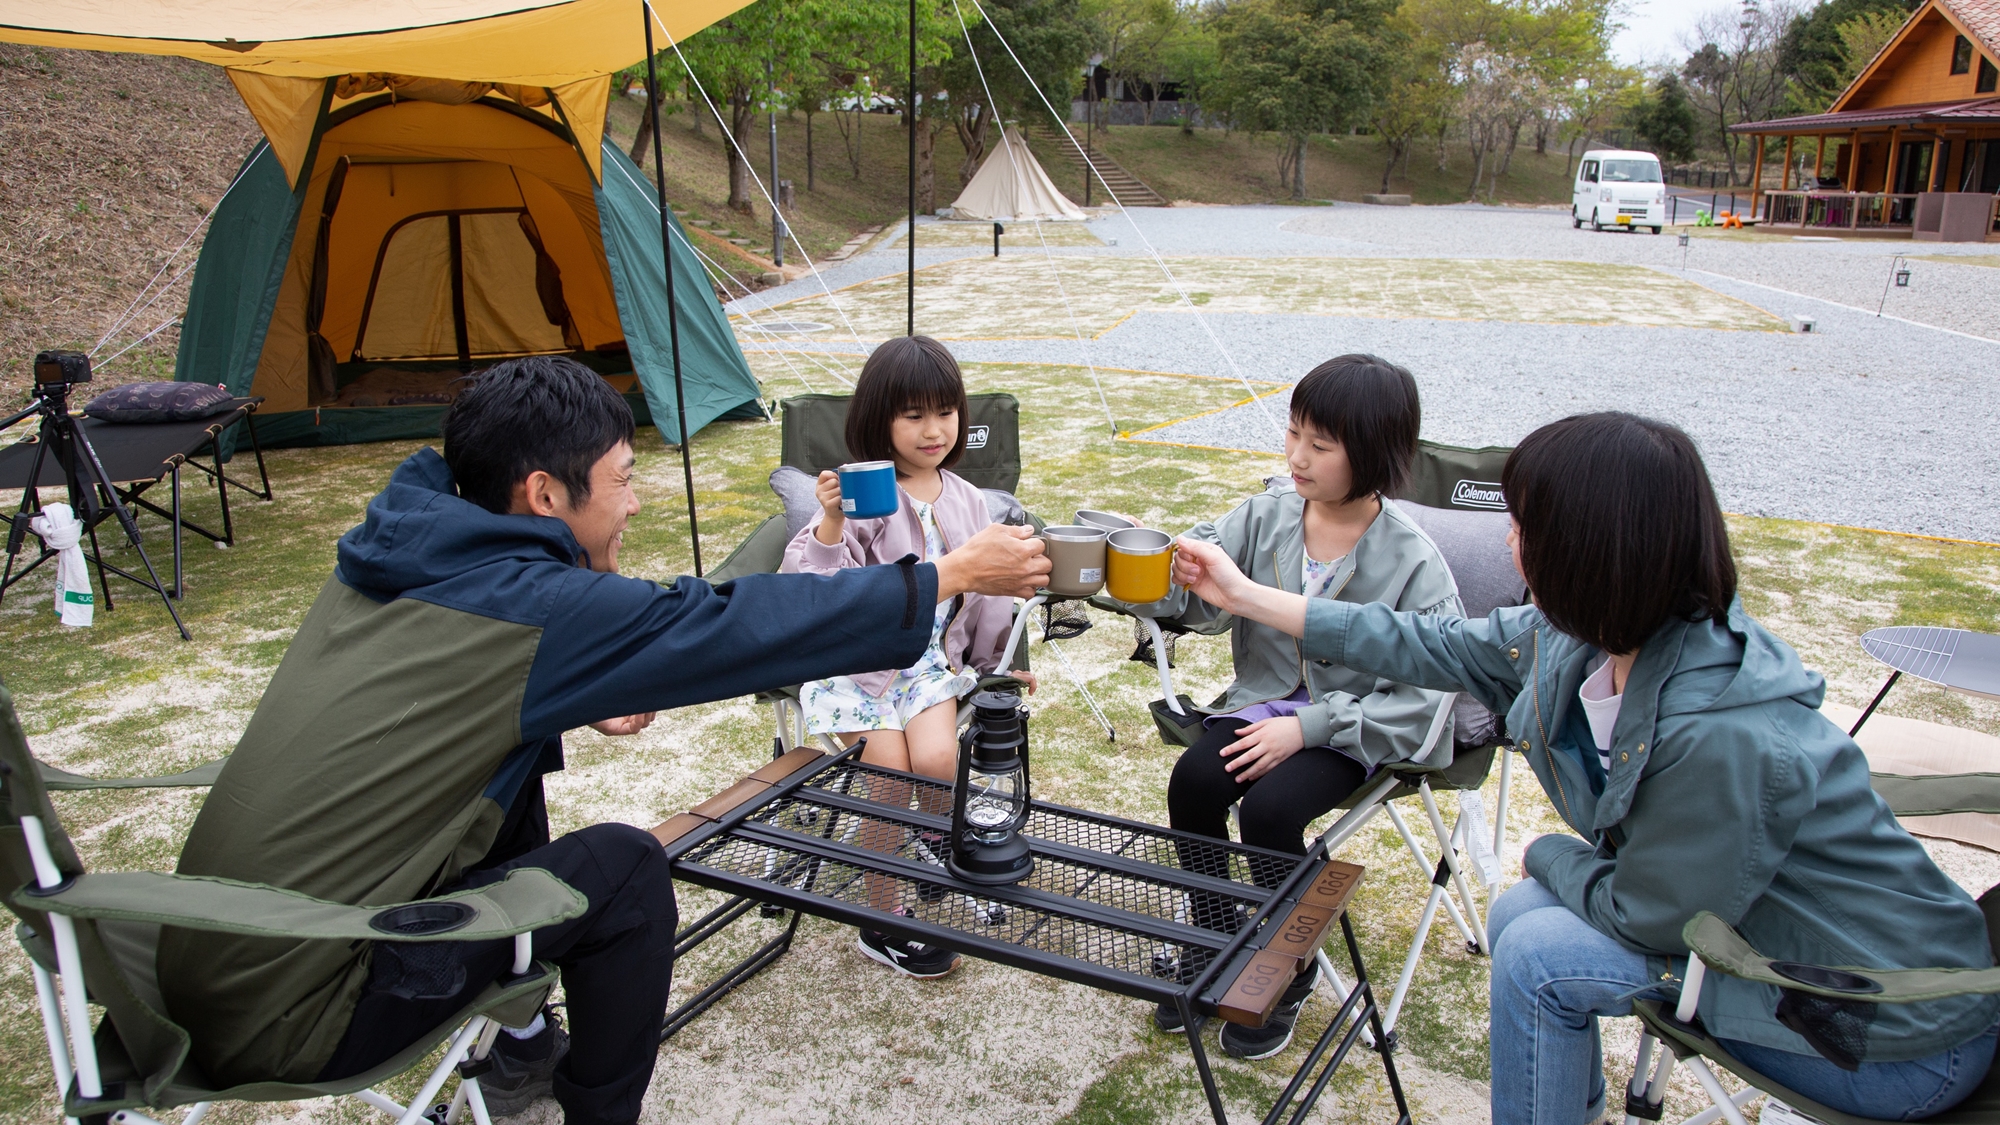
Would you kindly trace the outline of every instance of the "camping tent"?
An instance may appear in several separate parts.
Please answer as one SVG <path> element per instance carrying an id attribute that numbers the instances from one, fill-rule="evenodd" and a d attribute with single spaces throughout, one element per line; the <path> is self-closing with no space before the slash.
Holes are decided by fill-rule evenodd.
<path id="1" fill-rule="evenodd" d="M 952 206 L 952 217 L 957 219 L 1011 221 L 1083 221 L 1088 217 L 1055 187 L 1030 151 L 1016 126 L 1009 125 L 1003 129 L 1002 143 L 985 160 Z"/>
<path id="2" fill-rule="evenodd" d="M 599 182 L 560 116 L 520 104 L 515 95 L 553 104 L 544 89 L 510 91 L 367 76 L 326 81 L 315 125 L 292 175 L 271 141 L 258 145 L 218 209 L 200 256 L 181 336 L 176 376 L 265 397 L 258 428 L 267 444 L 329 444 L 433 435 L 459 376 L 510 354 L 567 353 L 606 375 L 669 442 L 678 440 L 657 201 L 652 186 L 616 146 L 599 140 Z M 694 431 L 720 416 L 759 414 L 760 392 L 684 232 L 675 241 L 676 298 L 687 410 Z"/>
<path id="3" fill-rule="evenodd" d="M 675 241 L 675 307 L 667 309 L 659 208 L 635 168 L 601 138 L 612 73 L 646 57 L 650 35 L 676 43 L 740 7 L 746 0 L 351 0 L 334 3 L 249 4 L 222 0 L 0 0 L 0 41 L 89 50 L 178 55 L 223 67 L 267 137 L 216 212 L 197 270 L 176 373 L 268 397 L 259 432 L 284 441 L 323 443 L 435 431 L 442 372 L 512 353 L 566 351 L 633 385 L 667 438 L 678 441 L 667 318 L 678 321 L 690 428 L 757 401 L 757 388 L 683 236 Z"/>

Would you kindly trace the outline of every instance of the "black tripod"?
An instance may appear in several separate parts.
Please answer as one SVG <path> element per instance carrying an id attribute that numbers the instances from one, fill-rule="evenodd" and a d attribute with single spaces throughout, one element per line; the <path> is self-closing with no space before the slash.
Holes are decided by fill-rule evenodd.
<path id="1" fill-rule="evenodd" d="M 35 401 L 26 409 L 0 421 L 1 432 L 31 417 L 39 417 L 36 447 L 18 512 L 12 519 L 6 545 L 7 561 L 0 575 L 0 594 L 58 553 L 43 543 L 38 557 L 17 573 L 14 566 L 30 532 L 29 521 L 40 510 L 39 483 L 44 464 L 52 455 L 62 470 L 70 505 L 86 528 L 108 611 L 113 609 L 107 571 L 158 593 L 184 641 L 192 638 L 144 548 L 134 516 L 120 500 L 96 452 L 69 411 L 69 392 L 75 383 L 90 379 L 86 364 L 82 379 L 59 378 L 43 382 L 44 373 L 55 374 L 54 365 L 44 365 L 37 360 Z M 144 578 L 104 561 L 95 530 L 108 514 L 114 513 L 146 571 Z M 61 375 L 68 376 L 75 370 L 66 366 Z"/>

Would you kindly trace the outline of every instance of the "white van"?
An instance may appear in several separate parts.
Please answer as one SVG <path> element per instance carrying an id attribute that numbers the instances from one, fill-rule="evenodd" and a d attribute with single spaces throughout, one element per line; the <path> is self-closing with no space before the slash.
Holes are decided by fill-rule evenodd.
<path id="1" fill-rule="evenodd" d="M 1587 150 L 1579 166 L 1573 192 L 1572 218 L 1575 229 L 1589 223 L 1597 232 L 1609 227 L 1633 228 L 1649 225 L 1656 236 L 1666 223 L 1666 201 L 1659 160 L 1653 154 L 1639 151 L 1613 150 Z"/>

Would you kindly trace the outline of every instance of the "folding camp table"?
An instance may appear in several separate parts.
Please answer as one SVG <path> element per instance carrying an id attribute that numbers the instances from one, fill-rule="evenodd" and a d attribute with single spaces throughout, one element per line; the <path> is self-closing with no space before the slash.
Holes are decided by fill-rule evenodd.
<path id="1" fill-rule="evenodd" d="M 226 546 L 234 544 L 228 489 L 232 486 L 268 501 L 273 495 L 253 416 L 263 397 L 233 398 L 225 410 L 200 419 L 155 423 L 112 423 L 89 417 L 79 418 L 79 427 L 99 456 L 122 501 L 168 519 L 173 538 L 173 579 L 169 590 L 158 591 L 151 581 L 106 562 L 97 544 L 96 525 L 113 515 L 108 504 L 103 505 L 89 529 L 90 552 L 105 591 L 106 608 L 112 608 L 107 572 L 179 600 L 184 586 L 183 528 Z M 182 468 L 192 467 L 215 481 L 221 508 L 221 532 L 214 532 L 186 518 L 182 503 Z M 240 422 L 247 431 L 259 472 L 260 489 L 226 476 L 220 446 L 222 434 Z M 36 444 L 32 438 L 0 449 L 0 489 L 25 488 Z M 36 484 L 40 487 L 66 487 L 63 467 L 52 458 L 44 458 Z M 27 567 L 0 580 L 0 595 L 54 555 L 45 552 Z M 163 482 L 170 484 L 170 507 L 162 507 L 146 497 L 147 491 Z M 205 453 L 214 462 L 212 467 L 193 459 Z"/>
<path id="2" fill-rule="evenodd" d="M 862 764 L 859 745 L 832 757 L 808 747 L 792 751 L 653 831 L 665 845 L 676 877 L 732 896 L 677 935 L 675 957 L 682 957 L 758 905 L 794 912 L 787 928 L 667 1016 L 663 1040 L 787 950 L 802 912 L 939 946 L 1013 967 L 1179 1008 L 1210 1109 L 1219 1125 L 1227 1120 L 1201 1037 L 1211 1017 L 1261 1027 L 1302 965 L 1318 958 L 1322 942 L 1337 918 L 1356 980 L 1351 991 L 1331 980 L 1341 1006 L 1264 1120 L 1302 1122 L 1351 1048 L 1364 1038 L 1380 1053 L 1401 1125 L 1409 1125 L 1409 1111 L 1345 907 L 1364 869 L 1328 858 L 1325 836 L 1302 858 L 1038 801 L 1033 802 L 1023 833 L 1035 858 L 1033 872 L 1020 884 L 995 887 L 963 882 L 905 845 L 894 854 L 863 847 L 870 823 L 910 836 L 949 836 L 950 819 L 868 799 L 871 778 L 919 792 L 918 807 L 948 807 L 950 786 L 937 780 Z M 892 915 L 871 905 L 869 881 L 888 880 L 911 914 Z"/>
<path id="3" fill-rule="evenodd" d="M 1905 673 L 1960 693 L 2000 700 L 2000 636 L 1955 628 L 1912 626 L 1894 626 L 1872 629 L 1861 638 L 1861 648 L 1893 671 L 1850 731 L 1850 737 L 1858 731 Z"/>

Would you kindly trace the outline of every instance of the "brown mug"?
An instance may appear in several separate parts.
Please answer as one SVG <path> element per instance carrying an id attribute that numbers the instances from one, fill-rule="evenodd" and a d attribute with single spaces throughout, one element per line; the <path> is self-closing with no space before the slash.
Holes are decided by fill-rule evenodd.
<path id="1" fill-rule="evenodd" d="M 1104 586 L 1106 561 L 1106 532 L 1100 528 L 1078 525 L 1058 525 L 1044 528 L 1037 536 L 1044 541 L 1046 554 L 1051 563 L 1051 571 L 1044 588 L 1050 593 L 1068 598 L 1084 598 L 1095 594 Z"/>

